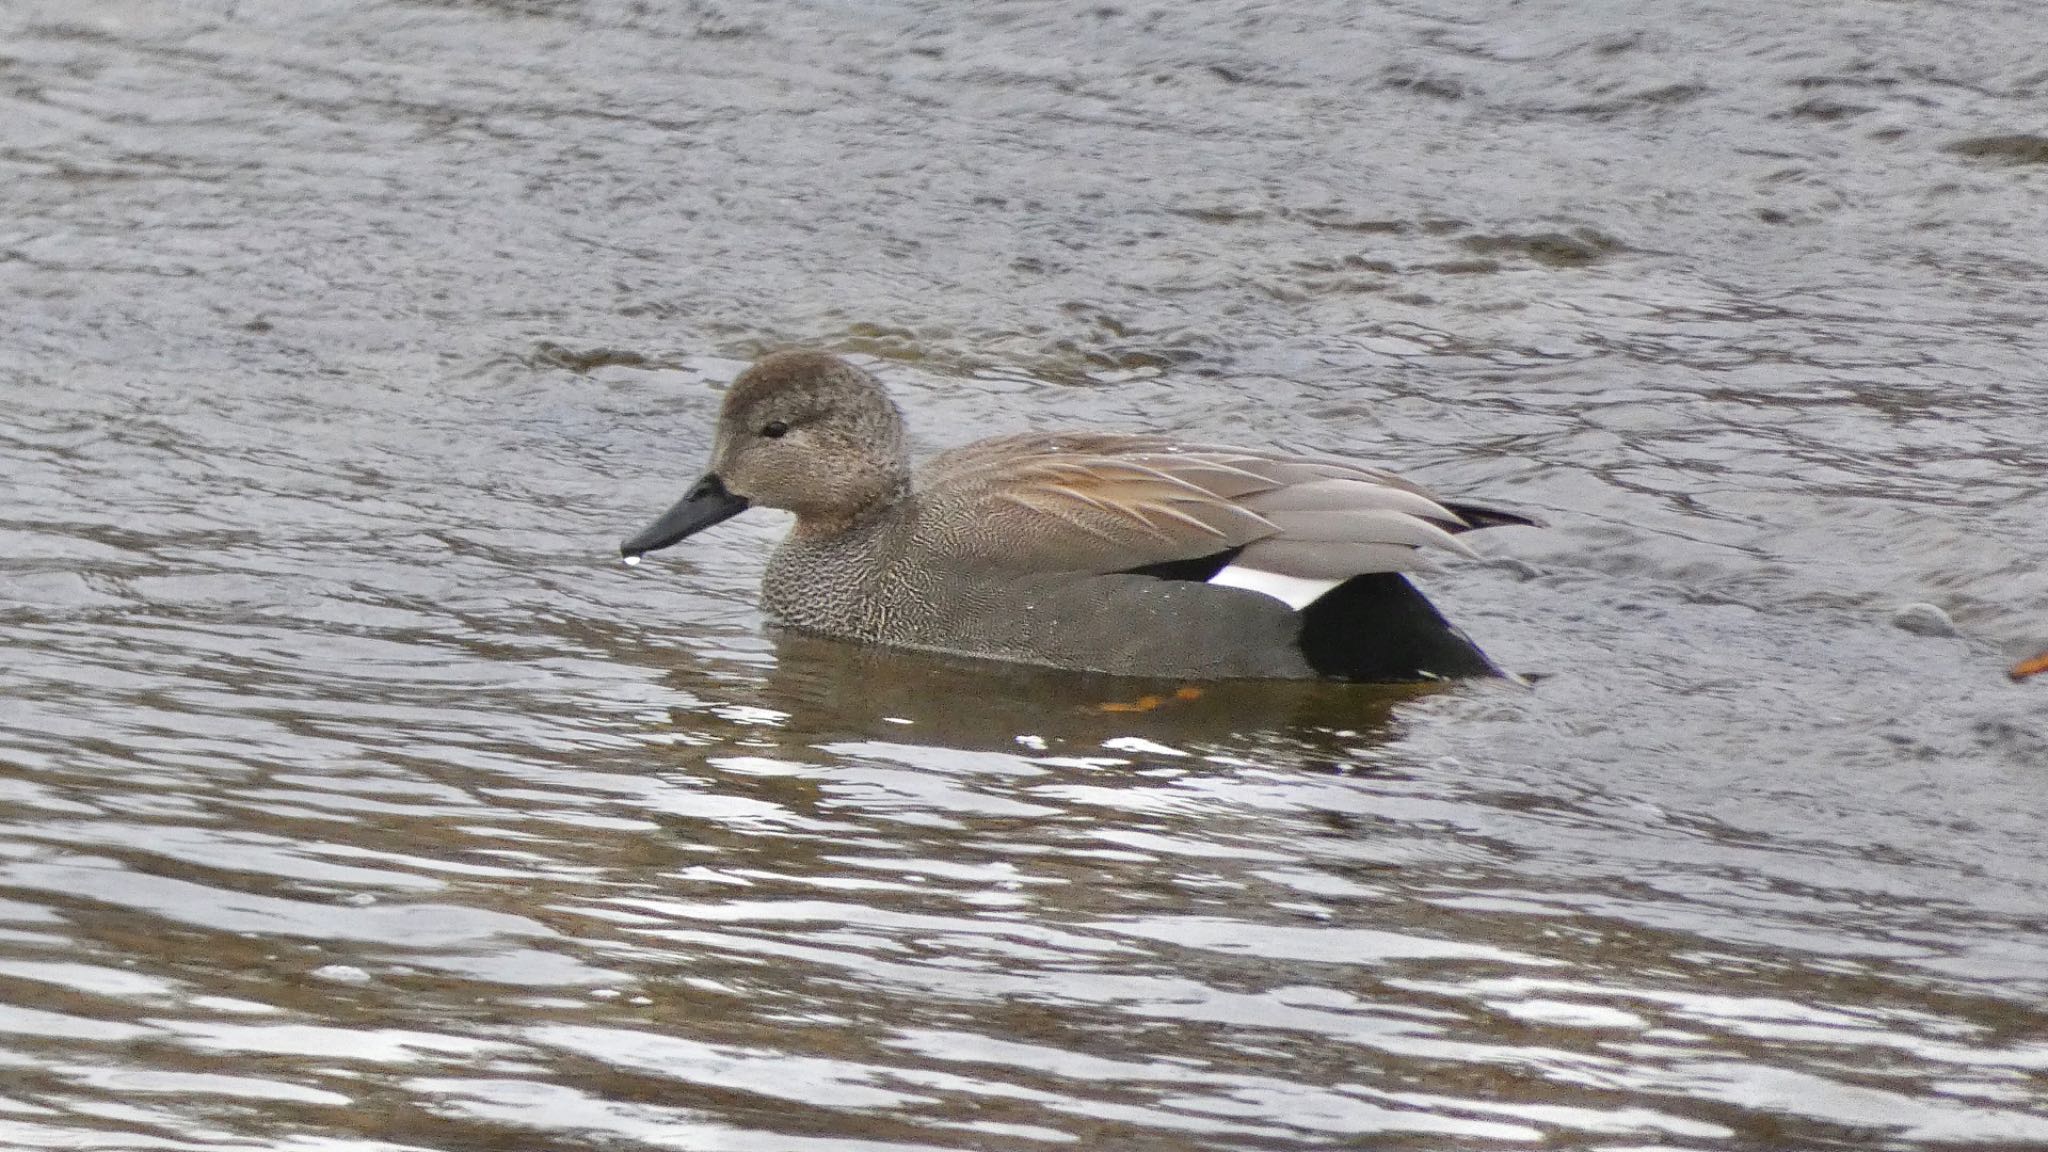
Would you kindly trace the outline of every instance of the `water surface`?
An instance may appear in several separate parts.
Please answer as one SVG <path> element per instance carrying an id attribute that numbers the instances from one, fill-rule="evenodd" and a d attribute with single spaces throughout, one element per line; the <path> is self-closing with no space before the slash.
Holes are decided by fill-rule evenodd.
<path id="1" fill-rule="evenodd" d="M 2008 684 L 2000 670 L 2048 641 L 2047 169 L 2041 137 L 2043 14 L 2031 0 L 1930 3 L 1117 4 L 105 3 L 13 5 L 0 58 L 0 830 L 0 1146 L 24 1148 L 320 1150 L 624 1149 L 1979 1148 L 2048 1145 L 2048 684 Z M 779 521 L 751 514 L 631 570 L 612 551 L 700 468 L 719 389 L 753 354 L 795 342 L 862 357 L 908 405 L 925 449 L 996 431 L 1092 423 L 1351 454 L 1551 521 L 1495 534 L 1427 587 L 1496 657 L 1540 680 L 1424 693 L 1313 685 L 1156 686 L 908 658 L 764 633 L 753 589 Z M 1900 630 L 1893 613 L 1921 601 L 1947 612 L 1954 636 Z"/>

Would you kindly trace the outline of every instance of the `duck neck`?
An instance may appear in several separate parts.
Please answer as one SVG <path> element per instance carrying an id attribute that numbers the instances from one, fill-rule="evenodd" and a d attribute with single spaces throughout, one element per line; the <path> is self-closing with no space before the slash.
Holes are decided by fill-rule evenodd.
<path id="1" fill-rule="evenodd" d="M 854 533 L 871 524 L 910 497 L 909 475 L 907 467 L 898 472 L 876 477 L 876 483 L 865 488 L 856 499 L 840 501 L 828 508 L 796 510 L 797 519 L 792 535 L 808 541 L 822 540 Z"/>

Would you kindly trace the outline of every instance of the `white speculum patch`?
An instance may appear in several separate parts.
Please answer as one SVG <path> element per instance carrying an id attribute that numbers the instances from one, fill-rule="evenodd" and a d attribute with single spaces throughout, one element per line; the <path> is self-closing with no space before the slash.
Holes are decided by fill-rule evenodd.
<path id="1" fill-rule="evenodd" d="M 1234 565 L 1225 566 L 1209 579 L 1209 583 L 1241 588 L 1266 595 L 1281 601 L 1296 610 L 1301 610 L 1340 584 L 1340 579 L 1300 577 Z"/>

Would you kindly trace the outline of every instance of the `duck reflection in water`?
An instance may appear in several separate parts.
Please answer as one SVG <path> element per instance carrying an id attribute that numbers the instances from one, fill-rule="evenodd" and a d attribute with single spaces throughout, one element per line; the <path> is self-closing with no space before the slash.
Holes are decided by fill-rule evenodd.
<path id="1" fill-rule="evenodd" d="M 802 734 L 807 742 L 884 739 L 967 750 L 1099 756 L 1107 742 L 1141 740 L 1180 749 L 1269 749 L 1283 761 L 1315 768 L 1351 762 L 1356 749 L 1384 740 L 1397 705 L 1446 690 L 1445 685 L 1366 685 L 1313 681 L 1190 681 L 1096 675 L 972 658 L 869 647 L 795 631 L 773 629 L 774 662 L 757 684 L 735 681 L 729 666 L 696 659 L 673 668 L 670 684 L 699 701 L 743 701 L 747 717 L 775 713 L 779 728 Z M 732 705 L 706 703 L 705 713 L 730 712 Z"/>

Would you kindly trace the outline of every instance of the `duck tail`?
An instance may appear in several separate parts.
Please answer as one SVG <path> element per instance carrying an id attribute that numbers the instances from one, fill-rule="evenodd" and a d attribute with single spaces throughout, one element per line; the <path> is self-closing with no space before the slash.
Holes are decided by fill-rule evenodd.
<path id="1" fill-rule="evenodd" d="M 1299 643 L 1312 668 L 1321 676 L 1355 681 L 1387 683 L 1511 676 L 1491 661 L 1463 632 L 1451 625 L 1421 592 L 1399 572 L 1356 575 L 1304 608 Z"/>
<path id="2" fill-rule="evenodd" d="M 1454 533 L 1499 527 L 1515 526 L 1544 527 L 1544 523 L 1535 517 L 1485 505 L 1460 502 L 1440 502 L 1444 508 L 1456 514 L 1466 522 L 1464 526 L 1449 528 Z"/>

